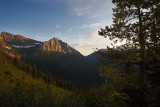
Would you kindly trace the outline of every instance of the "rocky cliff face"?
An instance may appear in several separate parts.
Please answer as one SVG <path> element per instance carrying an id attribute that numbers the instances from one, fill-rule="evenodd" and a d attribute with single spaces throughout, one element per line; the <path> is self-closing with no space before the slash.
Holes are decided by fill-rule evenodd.
<path id="1" fill-rule="evenodd" d="M 0 40 L 3 40 L 2 36 L 0 36 Z"/>
<path id="2" fill-rule="evenodd" d="M 16 55 L 12 49 L 11 51 L 11 46 L 9 45 L 1 39 L 0 40 L 0 51 L 1 51 L 9 56 L 15 58 L 16 56 L 19 60 L 21 56 L 17 54 Z"/>
<path id="3" fill-rule="evenodd" d="M 31 45 L 29 46 L 33 45 L 31 46 L 38 44 L 42 43 L 41 42 L 34 40 L 33 40 L 29 38 L 24 37 L 20 35 L 14 35 L 6 32 L 2 32 L 0 35 L 0 38 L 5 42 L 13 46 L 27 46 Z"/>
<path id="4" fill-rule="evenodd" d="M 0 48 L 3 49 L 1 48 L 11 49 L 11 46 L 4 42 L 5 41 L 0 40 Z"/>
<path id="5" fill-rule="evenodd" d="M 77 51 L 71 47 L 66 43 L 65 43 L 60 40 L 56 38 L 54 38 L 41 44 L 41 50 L 45 51 L 54 52 L 71 53 L 76 53 Z"/>
<path id="6" fill-rule="evenodd" d="M 20 35 L 14 35 L 6 32 L 2 32 L 0 35 L 0 40 L 4 41 L 5 42 L 11 46 L 12 48 L 19 49 L 24 48 L 22 49 L 27 48 L 35 48 L 32 50 L 36 50 L 34 49 L 38 50 L 50 52 L 56 52 L 65 53 L 63 54 L 68 53 L 80 53 L 74 49 L 67 44 L 56 38 L 52 38 L 51 40 L 44 42 L 37 41 L 29 38 L 24 37 Z"/>

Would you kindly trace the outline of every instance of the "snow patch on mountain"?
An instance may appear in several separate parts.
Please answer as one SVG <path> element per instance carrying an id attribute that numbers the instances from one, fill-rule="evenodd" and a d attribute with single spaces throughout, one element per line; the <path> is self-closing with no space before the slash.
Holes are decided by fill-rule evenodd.
<path id="1" fill-rule="evenodd" d="M 32 45 L 24 46 L 12 45 L 12 47 L 19 48 L 28 48 L 35 47 L 37 45 Z"/>
<path id="2" fill-rule="evenodd" d="M 35 43 L 37 45 L 42 43 Z"/>

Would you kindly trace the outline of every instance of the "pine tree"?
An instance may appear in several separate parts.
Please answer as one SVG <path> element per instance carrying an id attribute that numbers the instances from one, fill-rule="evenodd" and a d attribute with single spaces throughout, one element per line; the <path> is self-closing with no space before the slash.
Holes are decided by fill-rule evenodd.
<path id="1" fill-rule="evenodd" d="M 145 67 L 146 57 L 146 50 L 147 46 L 150 46 L 150 43 L 154 43 L 157 47 L 157 43 L 160 44 L 159 39 L 160 41 L 159 31 L 160 33 L 160 23 L 159 25 L 160 19 L 160 15 L 158 10 L 160 6 L 160 1 L 154 0 L 129 0 L 112 0 L 112 1 L 116 6 L 113 10 L 113 16 L 114 16 L 113 20 L 113 24 L 110 26 L 106 26 L 105 29 L 101 29 L 101 31 L 99 31 L 99 34 L 105 37 L 108 37 L 115 42 L 123 40 L 127 40 L 127 44 L 131 44 L 134 47 L 136 47 L 138 53 L 139 52 L 140 53 L 140 57 L 141 61 L 139 62 L 140 70 L 141 77 L 143 77 L 145 73 L 146 69 Z M 153 30 L 155 27 L 156 26 L 155 32 L 153 32 Z"/>
<path id="2" fill-rule="evenodd" d="M 38 74 L 37 69 L 35 63 L 33 66 L 33 73 L 32 71 L 33 75 L 32 73 L 33 77 L 37 78 Z"/>
<path id="3" fill-rule="evenodd" d="M 14 65 L 17 66 L 18 66 L 18 59 L 16 55 L 14 58 Z"/>
<path id="4" fill-rule="evenodd" d="M 30 73 L 32 72 L 32 68 L 30 62 L 28 62 L 27 65 L 27 72 Z"/>
<path id="5" fill-rule="evenodd" d="M 153 104 L 151 100 L 152 97 L 160 98 L 160 96 L 154 95 L 156 96 L 150 96 L 156 89 L 156 92 L 160 93 L 160 90 L 157 88 L 160 84 L 156 84 L 152 85 L 154 80 L 150 78 L 150 74 L 154 73 L 159 74 L 160 70 L 160 64 L 159 66 L 160 60 L 159 54 L 160 48 L 160 1 L 158 0 L 112 0 L 116 7 L 113 10 L 113 23 L 111 26 L 107 26 L 99 31 L 99 34 L 104 37 L 108 37 L 115 42 L 125 40 L 127 43 L 119 47 L 108 48 L 107 52 L 99 52 L 104 58 L 106 57 L 110 59 L 108 65 L 105 63 L 101 64 L 102 71 L 106 72 L 107 71 L 116 71 L 111 73 L 110 72 L 106 75 L 119 75 L 112 78 L 116 80 L 114 88 L 116 92 L 128 94 L 131 100 L 128 99 L 127 101 L 130 105 L 134 106 L 148 106 L 149 104 Z M 121 72 L 109 69 L 110 65 L 114 67 L 119 64 L 123 65 L 125 69 Z M 156 100 L 158 106 L 158 99 L 157 101 Z M 134 96 L 137 94 L 139 96 Z M 136 65 L 136 70 L 135 68 Z"/>
<path id="6" fill-rule="evenodd" d="M 0 64 L 3 64 L 3 57 L 1 53 L 0 54 Z"/>
<path id="7" fill-rule="evenodd" d="M 49 74 L 49 84 L 53 84 L 53 79 L 51 71 Z"/>

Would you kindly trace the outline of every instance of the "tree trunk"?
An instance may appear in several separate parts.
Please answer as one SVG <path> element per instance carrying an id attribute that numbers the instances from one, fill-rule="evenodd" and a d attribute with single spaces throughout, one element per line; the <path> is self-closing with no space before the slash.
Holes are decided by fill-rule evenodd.
<path id="1" fill-rule="evenodd" d="M 138 36 L 139 40 L 140 48 L 141 60 L 142 58 L 140 65 L 139 64 L 140 68 L 140 76 L 142 76 L 143 78 L 145 71 L 145 40 L 143 32 L 142 18 L 142 16 L 140 6 L 138 7 L 138 11 L 139 25 L 139 38 Z"/>

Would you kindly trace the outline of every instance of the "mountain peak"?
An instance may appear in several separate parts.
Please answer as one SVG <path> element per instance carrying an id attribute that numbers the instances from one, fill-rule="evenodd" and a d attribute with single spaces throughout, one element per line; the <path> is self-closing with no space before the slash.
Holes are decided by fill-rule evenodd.
<path id="1" fill-rule="evenodd" d="M 17 41 L 24 40 L 29 40 L 29 38 L 24 37 L 20 35 L 16 35 L 6 32 L 1 32 L 1 35 L 0 35 L 3 40 L 8 42 L 10 41 L 19 40 Z"/>
<path id="2" fill-rule="evenodd" d="M 52 52 L 70 53 L 79 53 L 79 52 L 75 50 L 75 49 L 71 47 L 66 43 L 59 39 L 54 37 L 51 39 L 47 41 L 43 42 L 38 41 L 28 38 L 25 37 L 20 35 L 16 35 L 6 32 L 2 32 L 0 35 L 0 40 L 1 40 L 7 43 L 11 46 L 15 48 L 26 48 L 37 47 L 37 49 L 39 49 L 43 51 Z"/>
<path id="3" fill-rule="evenodd" d="M 6 35 L 11 34 L 11 33 L 3 31 L 2 30 L 1 35 Z M 13 34 L 12 33 L 12 35 L 13 35 Z"/>
<path id="4" fill-rule="evenodd" d="M 63 41 L 57 38 L 53 37 L 52 39 L 48 40 L 49 41 L 57 41 L 61 42 Z M 46 42 L 47 42 L 48 41 L 46 41 Z"/>
<path id="5" fill-rule="evenodd" d="M 27 38 L 25 37 L 20 35 L 16 35 L 6 32 L 1 32 L 0 37 L 0 39 L 12 46 L 22 46 L 35 45 L 35 43 L 42 43 L 40 42 L 35 40 L 29 39 L 31 38 Z"/>
<path id="6" fill-rule="evenodd" d="M 1 35 L 3 35 L 7 33 L 8 32 L 1 32 Z"/>
<path id="7" fill-rule="evenodd" d="M 54 52 L 69 53 L 73 53 L 78 52 L 76 50 L 71 47 L 66 43 L 62 42 L 60 39 L 56 38 L 54 38 L 50 39 L 49 41 L 47 41 L 42 44 L 41 45 L 41 50 L 46 51 Z"/>

